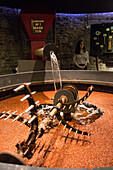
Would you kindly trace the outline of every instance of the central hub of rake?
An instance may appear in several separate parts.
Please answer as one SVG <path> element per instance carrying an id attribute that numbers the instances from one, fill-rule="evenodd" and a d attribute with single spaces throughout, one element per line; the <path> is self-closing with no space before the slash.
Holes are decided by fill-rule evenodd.
<path id="1" fill-rule="evenodd" d="M 54 105 L 60 105 L 57 103 L 61 103 L 61 105 L 63 113 L 68 113 L 75 112 L 75 104 L 79 97 L 77 88 L 75 87 L 77 86 L 71 85 L 66 85 L 62 88 L 64 89 L 62 89 L 57 92 L 56 93 L 54 97 Z"/>

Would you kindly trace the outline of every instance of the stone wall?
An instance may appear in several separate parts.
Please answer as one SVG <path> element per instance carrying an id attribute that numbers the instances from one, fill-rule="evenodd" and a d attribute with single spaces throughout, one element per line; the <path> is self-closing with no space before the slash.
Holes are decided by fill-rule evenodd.
<path id="1" fill-rule="evenodd" d="M 56 17 L 56 44 L 58 45 L 60 53 L 60 57 L 61 69 L 72 69 L 73 59 L 74 52 L 76 44 L 79 39 L 83 39 L 85 41 L 85 45 L 90 54 L 90 30 L 91 24 L 109 23 L 113 22 L 113 13 L 85 14 L 58 14 L 57 12 Z M 18 66 L 18 60 L 28 59 L 27 58 L 27 56 L 29 52 L 29 44 L 28 40 L 20 26 L 19 17 L 20 10 L 18 9 L 13 9 L 4 7 L 0 7 L 0 75 L 3 74 L 8 74 L 13 73 L 14 69 Z M 101 57 L 99 60 L 99 69 L 102 70 L 108 70 L 113 71 L 113 68 L 106 67 L 106 60 Z M 88 66 L 89 71 L 90 70 L 95 70 L 96 68 L 96 61 L 95 57 L 91 56 L 90 57 L 90 62 Z M 49 31 L 46 39 L 46 43 L 53 42 L 53 29 L 52 25 L 50 30 L 51 31 Z M 111 58 L 112 60 L 112 56 L 110 56 Z"/>
<path id="2" fill-rule="evenodd" d="M 111 13 L 107 13 L 89 14 L 56 14 L 56 41 L 61 51 L 61 68 L 64 69 L 70 69 L 70 66 L 73 62 L 73 57 L 77 41 L 80 39 L 83 39 L 85 43 L 86 48 L 89 52 L 90 55 L 90 32 L 91 24 L 111 23 L 113 22 L 113 12 L 109 12 Z M 99 70 L 109 70 L 113 71 L 113 68 L 109 67 L 106 67 L 106 61 L 103 57 L 99 58 Z M 91 70 L 95 70 L 96 68 L 96 61 L 95 57 L 91 56 L 90 57 L 90 62 L 88 66 L 88 69 Z M 111 56 L 110 55 L 110 59 L 112 58 L 113 61 L 113 57 Z"/>
<path id="3" fill-rule="evenodd" d="M 18 66 L 18 60 L 21 59 L 25 59 L 29 51 L 28 42 L 28 40 L 21 29 L 19 20 L 19 16 L 20 10 L 16 9 L 13 9 L 4 7 L 0 7 L 0 75 L 3 74 L 8 74 L 12 73 L 14 69 Z"/>

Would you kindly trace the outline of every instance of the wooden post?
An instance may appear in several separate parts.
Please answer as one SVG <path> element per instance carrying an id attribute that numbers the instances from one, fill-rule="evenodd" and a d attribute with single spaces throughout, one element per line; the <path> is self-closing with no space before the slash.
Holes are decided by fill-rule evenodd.
<path id="1" fill-rule="evenodd" d="M 99 71 L 99 67 L 98 60 L 98 56 L 96 56 L 96 65 L 97 71 Z"/>

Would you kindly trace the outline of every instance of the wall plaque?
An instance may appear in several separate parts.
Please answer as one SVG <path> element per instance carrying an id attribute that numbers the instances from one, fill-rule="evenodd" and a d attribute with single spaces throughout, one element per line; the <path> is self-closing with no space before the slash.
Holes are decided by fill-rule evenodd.
<path id="1" fill-rule="evenodd" d="M 40 34 L 44 33 L 44 20 L 42 19 L 31 19 L 31 29 L 33 34 Z"/>

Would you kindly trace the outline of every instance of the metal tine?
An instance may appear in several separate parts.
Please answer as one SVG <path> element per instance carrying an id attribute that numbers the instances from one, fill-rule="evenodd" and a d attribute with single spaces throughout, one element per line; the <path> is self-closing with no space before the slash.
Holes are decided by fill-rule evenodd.
<path id="1" fill-rule="evenodd" d="M 14 113 L 9 114 L 9 116 L 8 116 L 3 120 L 6 120 L 11 117 L 16 113 L 18 112 L 16 111 L 12 112 Z"/>
<path id="2" fill-rule="evenodd" d="M 21 126 L 27 122 L 28 120 L 29 119 L 24 119 L 24 121 L 19 125 Z"/>
<path id="3" fill-rule="evenodd" d="M 67 125 L 66 123 L 63 129 L 64 131 Z"/>
<path id="4" fill-rule="evenodd" d="M 79 104 L 80 104 L 84 101 L 80 100 Z"/>
<path id="5" fill-rule="evenodd" d="M 81 140 L 83 141 L 82 145 L 84 145 L 84 144 L 87 140 L 86 141 L 86 136 L 84 135 L 84 131 L 82 131 L 82 136 L 80 136 L 84 139 Z M 86 131 L 86 128 L 85 129 Z"/>
<path id="6" fill-rule="evenodd" d="M 24 153 L 25 156 L 26 154 L 29 150 L 29 149 L 28 147 Z"/>
<path id="7" fill-rule="evenodd" d="M 75 135 L 76 136 L 79 128 L 77 126 L 76 130 Z"/>
<path id="8" fill-rule="evenodd" d="M 70 104 L 69 109 L 71 109 L 72 105 L 71 106 Z"/>
<path id="9" fill-rule="evenodd" d="M 31 129 L 30 127 L 28 130 L 28 133 Z"/>
<path id="10" fill-rule="evenodd" d="M 34 105 L 32 105 L 27 109 L 25 111 L 26 113 L 30 111 L 30 110 L 34 108 Z"/>
<path id="11" fill-rule="evenodd" d="M 26 84 L 27 85 L 30 85 L 32 83 L 27 83 L 23 84 L 13 90 L 16 92 L 24 88 Z"/>
<path id="12" fill-rule="evenodd" d="M 71 133 L 73 126 L 72 124 L 72 126 L 69 130 L 69 135 Z"/>
<path id="13" fill-rule="evenodd" d="M 35 103 L 36 105 L 41 101 L 36 101 Z"/>
<path id="14" fill-rule="evenodd" d="M 25 83 L 25 85 L 30 85 L 32 83 L 28 82 L 30 83 Z"/>
<path id="15" fill-rule="evenodd" d="M 36 91 L 34 91 L 30 93 L 32 94 L 32 95 L 36 93 Z"/>
<path id="16" fill-rule="evenodd" d="M 5 112 L 0 118 L 1 119 L 6 116 Z"/>
<path id="17" fill-rule="evenodd" d="M 19 100 L 22 101 L 23 101 L 30 97 L 30 94 L 28 94 L 21 99 Z M 35 94 L 37 92 L 35 91 L 33 92 L 31 92 L 31 94 Z"/>
<path id="18" fill-rule="evenodd" d="M 86 100 L 86 96 L 84 96 L 84 100 Z"/>
<path id="19" fill-rule="evenodd" d="M 78 103 L 75 103 L 75 107 L 76 107 Z"/>
<path id="20" fill-rule="evenodd" d="M 37 116 L 35 114 L 28 122 L 29 124 L 33 121 L 34 121 Z"/>
<path id="21" fill-rule="evenodd" d="M 58 124 L 59 126 L 61 124 L 62 120 L 60 120 Z"/>
<path id="22" fill-rule="evenodd" d="M 13 119 L 12 123 L 13 122 L 19 119 L 25 112 L 23 112 L 14 119 Z"/>
<path id="23" fill-rule="evenodd" d="M 84 131 L 82 131 L 81 137 L 83 138 L 84 134 L 83 136 Z"/>
<path id="24" fill-rule="evenodd" d="M 0 119 L 6 116 L 6 112 L 4 111 L 1 113 L 4 114 L 0 116 Z"/>
<path id="25" fill-rule="evenodd" d="M 88 138 L 90 138 L 90 136 L 91 132 L 90 134 L 91 129 L 89 129 Z"/>
<path id="26" fill-rule="evenodd" d="M 30 114 L 27 119 L 26 117 L 24 120 L 20 125 L 21 126 L 30 120 L 28 119 L 32 117 L 31 116 Z"/>
<path id="27" fill-rule="evenodd" d="M 3 111 L 2 114 L 3 114 L 7 112 Z"/>
<path id="28" fill-rule="evenodd" d="M 6 113 L 10 113 L 12 111 L 10 110 L 7 112 L 4 111 L 2 116 L 0 116 L 0 119 L 6 116 Z"/>
<path id="29" fill-rule="evenodd" d="M 11 111 L 10 109 L 8 112 L 5 112 L 9 114 Z"/>
<path id="30" fill-rule="evenodd" d="M 30 97 L 30 95 L 28 93 L 27 95 L 20 99 L 20 101 L 23 101 Z"/>
<path id="31" fill-rule="evenodd" d="M 64 131 L 67 125 L 66 123 L 63 129 Z M 67 121 L 67 123 L 68 123 L 68 122 Z"/>
<path id="32" fill-rule="evenodd" d="M 24 85 L 20 85 L 20 86 L 14 89 L 15 92 L 20 90 L 24 88 Z"/>
<path id="33" fill-rule="evenodd" d="M 66 108 L 66 105 L 64 105 L 63 110 Z"/>

